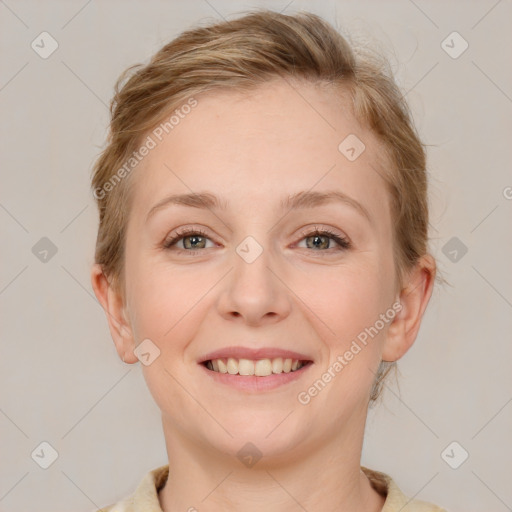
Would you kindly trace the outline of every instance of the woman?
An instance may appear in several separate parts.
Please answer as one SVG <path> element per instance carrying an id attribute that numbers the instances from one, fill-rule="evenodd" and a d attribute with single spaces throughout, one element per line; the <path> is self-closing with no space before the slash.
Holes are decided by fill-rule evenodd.
<path id="1" fill-rule="evenodd" d="M 169 464 L 149 472 L 131 497 L 103 511 L 245 510 L 440 511 L 439 507 L 406 498 L 388 475 L 359 466 L 368 404 L 377 398 L 385 375 L 413 344 L 433 289 L 437 266 L 427 247 L 428 210 L 425 154 L 403 99 L 392 78 L 373 60 L 356 56 L 345 40 L 329 25 L 313 14 L 290 16 L 260 10 L 235 20 L 187 31 L 157 52 L 147 66 L 125 72 L 116 86 L 109 143 L 95 165 L 92 187 L 101 214 L 92 280 L 94 290 L 105 311 L 119 356 L 127 363 L 142 362 L 146 384 L 161 410 Z"/>

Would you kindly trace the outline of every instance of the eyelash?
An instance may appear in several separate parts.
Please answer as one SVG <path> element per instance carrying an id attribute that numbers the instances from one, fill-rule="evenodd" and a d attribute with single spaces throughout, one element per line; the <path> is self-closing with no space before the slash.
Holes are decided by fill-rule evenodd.
<path id="1" fill-rule="evenodd" d="M 348 250 L 352 247 L 350 241 L 346 238 L 328 229 L 320 229 L 316 228 L 312 231 L 307 231 L 301 232 L 302 239 L 314 236 L 326 236 L 335 241 L 339 245 L 338 251 Z M 324 251 L 318 251 L 321 252 L 326 252 Z"/>
<path id="2" fill-rule="evenodd" d="M 336 242 L 339 246 L 335 251 L 342 251 L 350 249 L 352 246 L 350 241 L 346 238 L 328 229 L 319 229 L 315 227 L 315 229 L 311 231 L 305 231 L 301 232 L 302 237 L 300 241 L 301 241 L 305 238 L 316 236 L 326 236 Z M 162 245 L 163 249 L 171 250 L 171 247 L 184 238 L 194 235 L 209 239 L 208 234 L 200 229 L 185 228 L 184 230 L 177 231 L 175 235 L 165 240 Z M 186 253 L 189 255 L 194 255 L 206 249 L 200 249 L 196 250 L 192 249 L 174 249 L 179 254 Z M 320 252 L 326 252 L 330 249 L 317 251 Z M 329 251 L 328 254 L 332 254 Z"/>
<path id="3" fill-rule="evenodd" d="M 165 240 L 163 244 L 163 248 L 170 250 L 175 243 L 188 236 L 197 235 L 201 237 L 208 238 L 207 233 L 199 229 L 186 228 L 180 231 L 177 231 L 175 235 Z M 200 252 L 199 250 L 181 249 L 176 249 L 176 252 L 181 253 L 195 253 Z"/>

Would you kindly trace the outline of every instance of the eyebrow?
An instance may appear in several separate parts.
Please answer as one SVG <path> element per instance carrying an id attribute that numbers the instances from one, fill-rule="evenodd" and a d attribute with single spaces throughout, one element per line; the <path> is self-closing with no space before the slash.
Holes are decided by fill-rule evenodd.
<path id="1" fill-rule="evenodd" d="M 292 210 L 316 207 L 333 202 L 340 202 L 351 207 L 372 223 L 372 218 L 368 210 L 360 203 L 343 192 L 334 190 L 329 192 L 304 191 L 298 192 L 289 196 L 281 201 L 280 205 L 282 210 Z M 146 218 L 146 222 L 159 210 L 165 207 L 173 205 L 178 205 L 196 208 L 214 210 L 226 210 L 228 206 L 227 201 L 207 192 L 202 193 L 177 194 L 166 197 L 153 206 L 149 211 Z"/>

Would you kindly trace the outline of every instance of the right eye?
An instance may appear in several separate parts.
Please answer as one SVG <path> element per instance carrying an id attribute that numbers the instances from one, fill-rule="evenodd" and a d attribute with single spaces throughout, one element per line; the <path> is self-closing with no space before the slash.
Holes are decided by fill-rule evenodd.
<path id="1" fill-rule="evenodd" d="M 187 229 L 176 232 L 176 234 L 166 239 L 163 244 L 163 247 L 168 250 L 180 242 L 184 245 L 175 249 L 179 252 L 193 253 L 197 250 L 208 248 L 206 244 L 209 239 L 206 233 L 199 229 L 188 229 Z"/>

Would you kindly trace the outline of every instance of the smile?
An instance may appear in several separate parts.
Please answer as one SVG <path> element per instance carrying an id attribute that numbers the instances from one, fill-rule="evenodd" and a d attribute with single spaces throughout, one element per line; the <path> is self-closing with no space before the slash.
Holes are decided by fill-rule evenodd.
<path id="1" fill-rule="evenodd" d="M 204 371 L 206 376 L 216 384 L 247 393 L 256 393 L 269 392 L 298 380 L 313 366 L 313 362 L 309 360 L 302 360 L 286 358 L 260 359 L 255 360 L 230 358 L 207 359 L 198 366 Z"/>
<path id="2" fill-rule="evenodd" d="M 233 375 L 265 377 L 275 374 L 288 373 L 296 371 L 311 362 L 302 360 L 278 357 L 271 359 L 267 358 L 263 359 L 253 360 L 249 359 L 228 357 L 209 360 L 203 363 L 208 369 L 214 372 Z"/>

